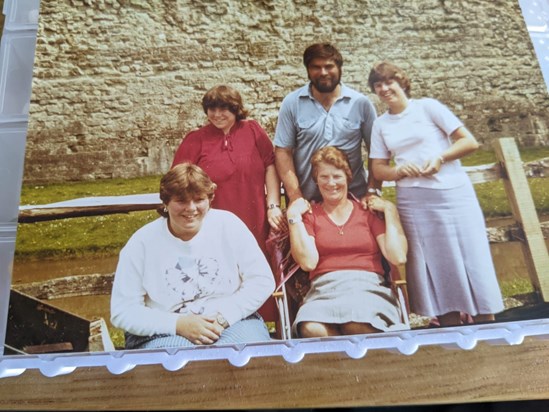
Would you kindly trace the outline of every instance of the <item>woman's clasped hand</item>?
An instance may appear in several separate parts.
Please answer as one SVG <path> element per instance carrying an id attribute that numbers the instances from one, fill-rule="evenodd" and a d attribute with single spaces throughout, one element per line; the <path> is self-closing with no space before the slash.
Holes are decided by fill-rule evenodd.
<path id="1" fill-rule="evenodd" d="M 218 341 L 224 329 L 222 326 L 217 323 L 215 317 L 191 314 L 186 316 L 180 316 L 177 320 L 176 329 L 176 333 L 181 336 L 196 344 L 212 344 Z"/>

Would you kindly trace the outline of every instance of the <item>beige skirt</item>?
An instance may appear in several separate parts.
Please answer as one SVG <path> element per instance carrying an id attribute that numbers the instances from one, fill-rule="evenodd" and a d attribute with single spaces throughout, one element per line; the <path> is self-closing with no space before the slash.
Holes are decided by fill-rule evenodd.
<path id="1" fill-rule="evenodd" d="M 394 331 L 410 329 L 402 321 L 402 312 L 399 306 L 398 301 L 392 290 L 384 285 L 384 280 L 382 276 L 372 272 L 357 270 L 345 270 L 327 273 L 316 277 L 311 283 L 311 287 L 304 299 L 303 303 L 298 312 L 293 325 L 294 334 L 296 334 L 299 322 L 310 321 L 331 324 L 342 324 L 352 322 L 367 323 L 382 331 Z"/>

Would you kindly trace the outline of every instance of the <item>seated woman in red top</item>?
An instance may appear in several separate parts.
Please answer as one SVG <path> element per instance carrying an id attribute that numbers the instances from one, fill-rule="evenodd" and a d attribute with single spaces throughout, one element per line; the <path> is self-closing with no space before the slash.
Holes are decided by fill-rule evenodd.
<path id="1" fill-rule="evenodd" d="M 391 264 L 398 265 L 406 262 L 407 242 L 394 204 L 379 197 L 371 197 L 368 202 L 369 210 L 364 210 L 358 201 L 348 196 L 348 185 L 353 177 L 346 155 L 335 147 L 326 147 L 317 151 L 311 159 L 313 176 L 324 201 L 310 205 L 303 198 L 292 202 L 287 211 L 292 255 L 303 270 L 310 272 L 311 287 L 298 311 L 293 327 L 301 337 L 318 337 L 340 335 L 360 334 L 408 329 L 401 321 L 400 310 L 391 289 L 384 285 L 382 254 Z"/>
<path id="2" fill-rule="evenodd" d="M 208 124 L 187 134 L 177 150 L 171 167 L 184 162 L 190 162 L 201 167 L 217 186 L 215 197 L 211 203 L 211 207 L 230 211 L 239 217 L 253 234 L 264 254 L 266 254 L 266 241 L 270 226 L 278 230 L 280 225 L 285 223 L 280 207 L 280 182 L 274 164 L 274 148 L 270 139 L 260 125 L 255 120 L 246 120 L 248 113 L 244 108 L 241 96 L 235 89 L 225 85 L 217 85 L 203 95 L 202 106 L 209 122 Z M 265 320 L 274 321 L 277 317 L 276 305 L 271 297 L 259 311 Z"/>

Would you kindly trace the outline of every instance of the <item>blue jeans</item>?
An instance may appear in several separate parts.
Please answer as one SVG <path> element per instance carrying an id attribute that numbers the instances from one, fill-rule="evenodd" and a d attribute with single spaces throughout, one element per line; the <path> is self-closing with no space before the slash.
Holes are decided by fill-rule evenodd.
<path id="1" fill-rule="evenodd" d="M 240 343 L 250 343 L 270 340 L 270 336 L 267 328 L 262 318 L 258 313 L 254 313 L 246 318 L 237 322 L 223 331 L 219 339 L 214 345 L 218 345 Z M 150 336 L 140 336 L 125 332 L 125 349 L 156 349 L 170 347 L 191 347 L 198 346 L 183 337 L 178 335 L 162 334 L 157 334 Z"/>

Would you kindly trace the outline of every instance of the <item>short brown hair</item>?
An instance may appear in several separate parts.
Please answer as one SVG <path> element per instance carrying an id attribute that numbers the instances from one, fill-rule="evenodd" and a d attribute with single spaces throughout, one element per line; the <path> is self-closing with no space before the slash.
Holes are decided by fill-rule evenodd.
<path id="1" fill-rule="evenodd" d="M 162 177 L 160 183 L 160 198 L 165 206 L 173 199 L 185 202 L 194 199 L 205 196 L 212 200 L 217 186 L 203 170 L 198 166 L 188 162 L 184 162 L 175 166 Z M 167 217 L 167 212 L 163 212 L 163 207 L 158 211 L 162 216 Z"/>
<path id="2" fill-rule="evenodd" d="M 338 148 L 331 146 L 327 146 L 316 151 L 311 158 L 312 172 L 313 181 L 317 182 L 319 163 L 325 163 L 333 166 L 338 169 L 343 170 L 346 176 L 348 184 L 352 181 L 352 172 L 348 158 L 346 154 Z"/>
<path id="3" fill-rule="evenodd" d="M 304 52 L 303 57 L 303 63 L 308 70 L 310 64 L 312 60 L 317 58 L 328 59 L 334 60 L 339 69 L 343 64 L 343 60 L 342 56 L 336 47 L 329 43 L 316 43 L 308 46 Z"/>
<path id="4" fill-rule="evenodd" d="M 409 78 L 403 70 L 397 66 L 387 61 L 382 61 L 375 64 L 374 65 L 369 73 L 368 82 L 371 91 L 375 93 L 374 84 L 378 82 L 383 82 L 389 80 L 393 80 L 397 81 L 404 91 L 407 97 L 411 97 L 411 82 Z"/>
<path id="5" fill-rule="evenodd" d="M 219 108 L 227 109 L 234 114 L 237 120 L 243 120 L 249 115 L 248 111 L 244 109 L 242 98 L 238 91 L 231 87 L 226 85 L 218 85 L 208 90 L 202 99 L 202 106 L 205 113 L 207 114 L 208 109 Z"/>

